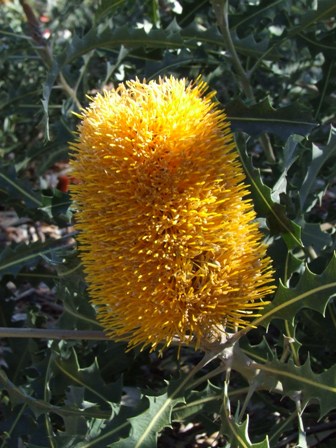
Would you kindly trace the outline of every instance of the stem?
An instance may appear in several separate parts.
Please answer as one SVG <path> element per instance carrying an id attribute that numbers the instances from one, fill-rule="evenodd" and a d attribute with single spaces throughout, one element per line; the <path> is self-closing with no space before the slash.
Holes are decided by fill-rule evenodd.
<path id="1" fill-rule="evenodd" d="M 285 327 L 287 339 L 286 337 L 285 342 L 287 348 L 288 346 L 292 354 L 295 363 L 298 367 L 300 365 L 300 361 L 298 351 L 294 345 L 295 339 L 295 328 L 293 328 L 292 332 L 291 330 L 290 324 L 288 320 L 285 321 Z"/>
<path id="2" fill-rule="evenodd" d="M 231 368 L 228 368 L 226 372 L 226 375 L 224 383 L 224 406 L 226 406 L 230 416 L 231 412 L 229 398 L 229 394 L 228 389 L 230 382 Z"/>
<path id="3" fill-rule="evenodd" d="M 212 0 L 212 4 L 217 18 L 218 25 L 222 34 L 225 45 L 231 55 L 233 65 L 240 79 L 243 90 L 247 98 L 255 103 L 255 98 L 249 78 L 242 65 L 232 40 L 229 27 L 228 16 L 228 0 Z"/>
<path id="4" fill-rule="evenodd" d="M 269 442 L 273 442 L 273 440 L 277 440 L 283 433 L 286 427 L 296 418 L 296 414 L 294 413 L 292 413 L 278 428 L 273 434 L 269 435 Z"/>
<path id="5" fill-rule="evenodd" d="M 51 329 L 18 328 L 14 328 L 0 327 L 0 338 L 33 338 L 44 339 L 67 340 L 111 340 L 102 331 L 86 330 L 73 330 Z"/>
<path id="6" fill-rule="evenodd" d="M 44 379 L 44 394 L 43 398 L 44 402 L 49 403 L 51 397 L 50 396 L 49 382 L 51 375 L 51 370 L 52 358 L 53 354 L 49 354 L 49 358 L 48 362 L 47 369 Z M 54 441 L 52 425 L 50 420 L 50 416 L 46 413 L 45 412 L 44 418 L 46 429 L 48 436 L 51 448 L 56 448 Z"/>
<path id="7" fill-rule="evenodd" d="M 223 37 L 224 43 L 230 53 L 233 66 L 239 78 L 241 86 L 247 99 L 255 105 L 256 101 L 250 80 L 250 77 L 244 69 L 234 45 L 230 32 L 228 16 L 228 0 L 211 0 L 219 28 Z M 267 160 L 271 164 L 275 164 L 276 160 L 268 135 L 266 133 L 259 137 L 259 140 L 264 150 Z"/>
<path id="8" fill-rule="evenodd" d="M 30 5 L 24 0 L 19 0 L 24 12 L 27 19 L 31 37 L 36 44 L 37 45 L 36 49 L 47 68 L 51 69 L 53 62 L 53 57 L 52 52 L 48 43 L 41 32 L 40 27 L 40 23 L 32 9 Z M 59 74 L 59 80 L 62 88 L 73 101 L 77 108 L 81 111 L 82 107 L 76 95 L 76 91 L 70 86 L 64 77 L 61 71 Z"/>
<path id="9" fill-rule="evenodd" d="M 257 389 L 256 384 L 251 384 L 249 388 L 244 401 L 241 408 L 238 418 L 238 422 L 242 422 L 243 417 L 246 411 L 248 404 L 249 404 L 252 397 L 252 396 L 256 390 Z"/>
<path id="10" fill-rule="evenodd" d="M 305 406 L 302 408 L 300 399 L 298 397 L 297 400 L 295 402 L 297 411 L 298 425 L 298 431 L 299 435 L 298 440 L 298 446 L 305 446 L 302 444 L 305 443 L 306 443 L 306 432 L 304 426 L 304 424 L 302 418 L 302 414 L 305 408 Z"/>
<path id="11" fill-rule="evenodd" d="M 11 437 L 12 432 L 14 431 L 15 427 L 19 421 L 27 405 L 25 402 L 21 407 L 19 411 L 16 411 L 17 413 L 16 417 L 14 421 L 9 430 L 4 433 L 3 436 L 3 440 L 1 445 L 0 448 L 6 448 L 7 445 L 8 447 L 7 443 Z"/>
<path id="12" fill-rule="evenodd" d="M 71 88 L 71 87 L 67 82 L 62 73 L 60 71 L 59 78 L 62 88 L 68 95 L 73 101 L 77 108 L 80 110 L 82 109 L 82 105 L 81 104 L 77 98 L 75 90 Z"/>
<path id="13" fill-rule="evenodd" d="M 266 158 L 269 164 L 274 164 L 276 163 L 276 158 L 271 144 L 270 139 L 267 133 L 263 133 L 259 138 L 259 141 L 265 153 Z"/>
<path id="14" fill-rule="evenodd" d="M 215 369 L 204 375 L 193 382 L 187 385 L 187 389 L 194 389 L 199 385 L 218 375 L 223 372 L 228 368 L 222 364 Z"/>

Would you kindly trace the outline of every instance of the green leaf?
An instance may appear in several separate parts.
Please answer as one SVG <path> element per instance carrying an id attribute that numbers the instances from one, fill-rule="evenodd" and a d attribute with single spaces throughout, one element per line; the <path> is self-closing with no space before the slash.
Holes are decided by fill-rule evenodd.
<path id="1" fill-rule="evenodd" d="M 112 420 L 99 420 L 99 419 L 89 422 L 89 428 L 85 437 L 81 437 L 80 448 L 91 448 L 110 447 L 114 446 L 114 442 L 122 437 L 126 437 L 129 431 L 130 427 L 128 420 L 139 411 L 138 407 L 135 409 L 127 407 L 121 407 L 120 411 Z M 64 448 L 63 439 L 67 436 L 64 433 L 64 437 L 60 438 L 58 448 Z M 70 444 L 65 446 L 68 448 L 72 448 L 78 445 Z"/>
<path id="2" fill-rule="evenodd" d="M 311 161 L 308 166 L 306 175 L 304 179 L 299 193 L 301 210 L 304 211 L 308 208 L 309 204 L 309 195 L 313 194 L 314 187 L 317 181 L 317 177 L 321 170 L 321 169 L 330 158 L 335 156 L 336 152 L 336 128 L 332 127 L 331 128 L 328 141 L 326 146 L 322 147 L 318 147 L 317 145 L 312 144 Z"/>
<path id="3" fill-rule="evenodd" d="M 255 209 L 259 215 L 266 217 L 272 234 L 276 235 L 281 233 L 289 249 L 302 246 L 301 238 L 300 227 L 286 216 L 286 211 L 284 207 L 279 204 L 274 202 L 272 198 L 272 190 L 263 183 L 260 175 L 260 171 L 254 167 L 251 160 L 247 154 L 245 148 L 245 140 L 239 133 L 236 140 L 242 163 L 248 179 L 253 197 Z"/>
<path id="4" fill-rule="evenodd" d="M 81 330 L 92 330 L 102 328 L 97 320 L 94 307 L 90 303 L 87 291 L 87 286 L 85 280 L 81 262 L 77 253 L 66 256 L 66 262 L 56 266 L 59 281 L 57 285 L 57 295 L 63 302 L 63 312 L 57 322 L 58 328 L 67 329 L 71 328 Z"/>
<path id="5" fill-rule="evenodd" d="M 302 136 L 298 136 L 297 134 L 293 134 L 288 138 L 284 146 L 283 151 L 283 156 L 282 167 L 285 174 L 286 176 L 289 169 L 299 157 L 301 150 L 300 145 L 298 145 L 302 142 L 303 138 Z"/>
<path id="6" fill-rule="evenodd" d="M 59 224 L 62 225 L 70 224 L 71 220 L 71 215 L 70 208 L 71 202 L 69 193 L 64 193 L 57 189 L 53 189 L 52 194 L 50 195 L 42 195 L 42 205 L 41 210 L 46 213 L 49 218 L 55 221 Z"/>
<path id="7" fill-rule="evenodd" d="M 40 195 L 34 192 L 32 186 L 28 181 L 20 179 L 18 177 L 14 166 L 7 167 L 0 167 L 0 190 L 5 191 L 12 201 L 14 199 L 24 202 L 27 207 L 32 208 L 37 208 L 41 206 L 41 202 Z"/>
<path id="8" fill-rule="evenodd" d="M 83 387 L 85 390 L 85 401 L 99 405 L 104 410 L 111 410 L 112 414 L 118 407 L 115 403 L 120 403 L 122 391 L 122 385 L 119 379 L 116 383 L 107 385 L 102 379 L 97 360 L 94 361 L 90 366 L 83 368 L 80 367 L 75 350 L 71 350 L 70 355 L 66 358 L 55 358 L 54 362 L 59 371 L 66 379 L 68 385 L 73 385 Z"/>
<path id="9" fill-rule="evenodd" d="M 283 139 L 287 139 L 291 134 L 296 134 L 305 136 L 317 125 L 309 110 L 304 106 L 298 103 L 278 109 L 274 109 L 271 105 L 269 96 L 261 102 L 248 107 L 240 100 L 235 100 L 225 106 L 228 120 L 231 122 L 233 132 L 242 131 L 250 135 L 257 136 L 263 133 L 267 132 L 275 134 Z"/>
<path id="10" fill-rule="evenodd" d="M 144 447 L 149 448 L 157 448 L 157 433 L 171 424 L 171 417 L 172 409 L 176 401 L 169 398 L 166 393 L 159 396 L 146 396 L 148 403 L 148 409 L 143 413 L 129 419 L 132 427 L 131 434 L 127 439 L 122 439 L 111 446 L 114 448 L 127 448 L 131 447 L 138 448 Z"/>
<path id="11" fill-rule="evenodd" d="M 103 19 L 107 16 L 114 13 L 117 8 L 121 6 L 125 3 L 125 0 L 102 0 L 100 5 L 97 10 L 95 14 L 95 23 L 99 24 L 102 20 Z"/>
<path id="12" fill-rule="evenodd" d="M 334 0 L 318 0 L 318 6 L 316 10 L 311 10 L 305 13 L 302 19 L 298 25 L 291 28 L 287 35 L 291 37 L 305 30 L 310 27 L 314 24 L 334 17 L 336 13 L 336 4 Z"/>
<path id="13" fill-rule="evenodd" d="M 103 49 L 108 50 L 122 45 L 127 48 L 136 48 L 140 47 L 151 48 L 168 48 L 177 49 L 183 47 L 183 40 L 180 34 L 175 32 L 171 32 L 168 30 L 159 30 L 153 29 L 147 33 L 144 29 L 132 29 L 127 25 L 113 29 L 107 28 L 99 34 L 98 28 L 93 28 L 81 38 L 74 36 L 66 54 L 64 63 L 68 64 L 92 50 L 97 49 Z"/>
<path id="14" fill-rule="evenodd" d="M 62 281 L 58 286 L 57 289 L 59 296 L 63 301 L 64 310 L 58 321 L 58 328 L 66 329 L 91 330 L 100 329 L 101 327 L 95 317 L 95 312 L 93 306 L 90 304 L 86 289 L 86 285 L 84 281 L 78 282 L 78 289 L 76 290 L 71 286 Z M 79 266 L 74 277 L 78 275 L 81 271 L 81 266 Z"/>
<path id="15" fill-rule="evenodd" d="M 157 433 L 166 427 L 171 425 L 171 417 L 174 406 L 185 401 L 184 397 L 189 384 L 190 380 L 195 372 L 195 367 L 185 376 L 178 380 L 172 380 L 169 385 L 167 393 L 157 396 L 147 396 L 149 406 L 147 410 L 136 417 L 129 419 L 132 426 L 132 430 L 130 436 L 126 439 L 121 440 L 115 444 L 112 444 L 113 448 L 127 448 L 132 446 L 134 448 L 156 448 L 156 443 Z"/>
<path id="16" fill-rule="evenodd" d="M 240 348 L 242 349 L 243 353 L 247 355 L 252 359 L 259 362 L 264 362 L 274 359 L 275 355 L 264 336 L 262 340 L 258 345 L 251 345 L 247 338 L 241 338 L 240 343 Z"/>
<path id="17" fill-rule="evenodd" d="M 58 239 L 50 239 L 44 242 L 36 242 L 28 244 L 23 243 L 18 245 L 8 246 L 0 253 L 0 279 L 4 275 L 8 274 L 16 276 L 23 267 L 30 268 L 37 265 L 41 261 L 41 257 L 48 260 L 50 264 L 57 263 L 61 263 L 62 259 L 60 257 L 64 255 L 64 250 L 69 247 L 69 236 L 67 235 Z"/>
<path id="18" fill-rule="evenodd" d="M 301 226 L 302 232 L 302 238 L 303 244 L 307 247 L 311 245 L 318 254 L 325 248 L 332 244 L 332 237 L 329 233 L 322 231 L 320 224 L 314 223 L 308 223 L 302 220 L 298 221 Z"/>
<path id="19" fill-rule="evenodd" d="M 248 432 L 249 418 L 248 414 L 245 421 L 240 424 L 236 422 L 232 416 L 225 412 L 225 416 L 222 423 L 223 425 L 223 432 L 230 437 L 230 441 L 235 442 L 230 446 L 240 448 L 269 448 L 268 436 L 264 441 L 257 443 L 251 443 Z"/>
<path id="20" fill-rule="evenodd" d="M 264 308 L 263 315 L 252 322 L 253 325 L 261 325 L 267 328 L 272 319 L 278 318 L 288 320 L 293 323 L 296 313 L 303 308 L 309 308 L 324 314 L 328 302 L 336 293 L 336 280 L 335 276 L 336 268 L 336 254 L 334 254 L 331 260 L 323 273 L 319 275 L 312 273 L 307 266 L 304 272 L 295 288 L 288 288 L 280 283 L 274 299 L 270 304 Z"/>
<path id="21" fill-rule="evenodd" d="M 223 47 L 223 39 L 216 26 L 211 26 L 205 29 L 199 23 L 194 22 L 182 29 L 174 20 L 166 29 L 152 29 L 147 32 L 143 29 L 139 29 L 131 28 L 127 25 L 112 28 L 106 28 L 100 32 L 95 26 L 86 34 L 81 39 L 77 36 L 74 37 L 66 53 L 59 58 L 59 64 L 61 65 L 70 63 L 79 57 L 95 49 L 102 49 L 109 50 L 118 47 L 122 45 L 127 48 L 169 49 L 177 49 L 186 48 L 195 49 L 199 48 L 199 43 L 209 46 Z M 252 37 L 237 41 L 237 48 L 243 52 L 253 52 L 260 56 L 266 43 L 256 43 Z M 44 92 L 48 94 L 48 89 Z"/>
<path id="22" fill-rule="evenodd" d="M 2 400 L 2 417 L 0 421 L 0 428 L 1 440 L 3 444 L 3 447 L 18 447 L 23 436 L 33 434 L 37 430 L 38 424 L 37 420 L 32 412 L 24 404 L 20 406 L 12 406 L 11 410 L 9 405 L 5 405 L 4 400 Z M 43 439 L 41 428 L 39 427 L 40 439 Z M 4 441 L 6 441 L 6 445 L 4 445 Z"/>
<path id="23" fill-rule="evenodd" d="M 47 412 L 51 411 L 62 416 L 62 412 L 58 412 L 61 408 L 51 405 L 47 402 L 43 400 L 36 399 L 28 394 L 23 386 L 17 387 L 8 377 L 4 370 L 0 368 L 0 386 L 1 390 L 7 390 L 10 400 L 12 407 L 23 404 L 28 405 L 36 417 Z"/>
<path id="24" fill-rule="evenodd" d="M 241 38 L 240 38 L 234 30 L 232 30 L 231 35 L 235 48 L 238 52 L 247 56 L 254 57 L 259 57 L 265 53 L 269 46 L 269 38 L 264 38 L 257 42 L 253 34 L 250 34 Z M 273 54 L 269 54 L 267 59 L 272 60 L 276 58 L 276 52 L 271 53 Z"/>
<path id="25" fill-rule="evenodd" d="M 249 29 L 254 26 L 260 24 L 261 21 L 265 22 L 265 18 L 269 22 L 273 22 L 278 12 L 284 10 L 289 12 L 290 8 L 290 3 L 282 0 L 262 0 L 257 3 L 250 3 L 246 5 L 246 9 L 243 14 L 233 16 L 230 20 L 231 29 Z"/>
<path id="26" fill-rule="evenodd" d="M 201 47 L 201 48 L 191 52 L 185 49 L 177 52 L 165 51 L 163 57 L 158 61 L 147 60 L 144 69 L 144 73 L 147 79 L 152 79 L 162 74 L 178 71 L 182 67 L 193 66 L 197 65 L 201 66 L 206 64 L 214 66 L 218 66 L 218 60 L 210 55 Z"/>
<path id="27" fill-rule="evenodd" d="M 173 421 L 182 421 L 193 415 L 197 414 L 199 419 L 201 411 L 211 415 L 219 410 L 221 402 L 223 398 L 223 392 L 222 388 L 217 387 L 212 384 L 208 380 L 208 382 L 205 388 L 201 390 L 195 390 L 191 391 L 185 399 L 185 403 L 181 404 L 177 406 L 173 409 Z"/>
<path id="28" fill-rule="evenodd" d="M 317 374 L 312 371 L 309 356 L 303 366 L 296 366 L 291 358 L 287 365 L 276 359 L 264 365 L 257 364 L 256 368 L 260 368 L 262 373 L 273 376 L 278 381 L 280 381 L 283 387 L 283 393 L 288 396 L 294 398 L 301 398 L 304 406 L 311 401 L 317 400 L 320 405 L 320 412 L 321 418 L 331 410 L 336 409 L 336 366 L 332 367 L 321 374 Z"/>

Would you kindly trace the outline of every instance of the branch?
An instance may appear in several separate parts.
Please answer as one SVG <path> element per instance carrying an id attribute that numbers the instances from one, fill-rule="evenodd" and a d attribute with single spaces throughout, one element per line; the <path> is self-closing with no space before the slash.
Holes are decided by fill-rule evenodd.
<path id="1" fill-rule="evenodd" d="M 64 340 L 111 340 L 102 331 L 86 330 L 73 330 L 51 329 L 20 328 L 14 328 L 0 327 L 0 338 L 30 338 Z"/>

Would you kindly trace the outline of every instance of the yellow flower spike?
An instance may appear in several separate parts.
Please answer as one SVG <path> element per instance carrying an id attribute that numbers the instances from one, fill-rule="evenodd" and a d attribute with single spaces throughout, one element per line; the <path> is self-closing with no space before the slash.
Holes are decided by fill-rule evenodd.
<path id="1" fill-rule="evenodd" d="M 202 340 L 210 339 L 221 328 L 234 329 L 247 326 L 251 318 L 258 315 L 265 304 L 262 300 L 273 291 L 271 262 L 266 252 L 251 203 L 246 197 L 249 193 L 244 184 L 244 176 L 225 114 L 213 100 L 214 93 L 206 94 L 207 85 L 199 80 L 195 84 L 171 77 L 149 82 L 131 81 L 97 95 L 87 109 L 83 111 L 78 140 L 72 144 L 73 153 L 72 170 L 78 184 L 72 186 L 72 196 L 78 208 L 76 218 L 80 253 L 89 285 L 89 293 L 97 311 L 97 317 L 108 335 L 115 340 L 127 340 L 129 348 L 149 346 L 153 350 L 160 346 L 164 349 L 176 338 L 182 343 L 200 346 Z"/>

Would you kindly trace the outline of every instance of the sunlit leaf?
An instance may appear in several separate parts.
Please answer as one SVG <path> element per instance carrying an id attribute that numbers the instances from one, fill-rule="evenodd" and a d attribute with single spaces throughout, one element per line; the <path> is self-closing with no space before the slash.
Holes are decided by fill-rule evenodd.
<path id="1" fill-rule="evenodd" d="M 323 273 L 319 275 L 312 273 L 307 266 L 297 285 L 293 288 L 289 288 L 280 283 L 274 299 L 263 311 L 263 315 L 252 322 L 256 325 L 261 325 L 267 328 L 272 319 L 278 318 L 288 320 L 292 322 L 294 321 L 296 313 L 303 308 L 309 308 L 318 312 L 324 314 L 326 306 L 329 301 L 336 293 L 336 281 L 335 277 L 336 267 L 336 255 L 334 255 Z"/>
<path id="2" fill-rule="evenodd" d="M 141 414 L 129 419 L 132 427 L 130 436 L 127 439 L 123 439 L 113 444 L 113 448 L 127 448 L 131 447 L 138 448 L 145 447 L 152 448 L 156 448 L 157 444 L 157 436 L 159 431 L 171 424 L 171 414 L 175 401 L 170 399 L 166 394 L 158 396 L 147 396 L 148 404 L 148 409 Z"/>
<path id="3" fill-rule="evenodd" d="M 286 364 L 276 359 L 263 365 L 258 365 L 263 373 L 271 376 L 282 383 L 284 395 L 290 396 L 293 394 L 294 398 L 300 398 L 305 405 L 311 401 L 318 401 L 321 409 L 321 417 L 325 415 L 331 410 L 336 408 L 336 365 L 320 374 L 317 374 L 312 371 L 309 356 L 304 365 L 298 366 L 291 360 Z"/>

